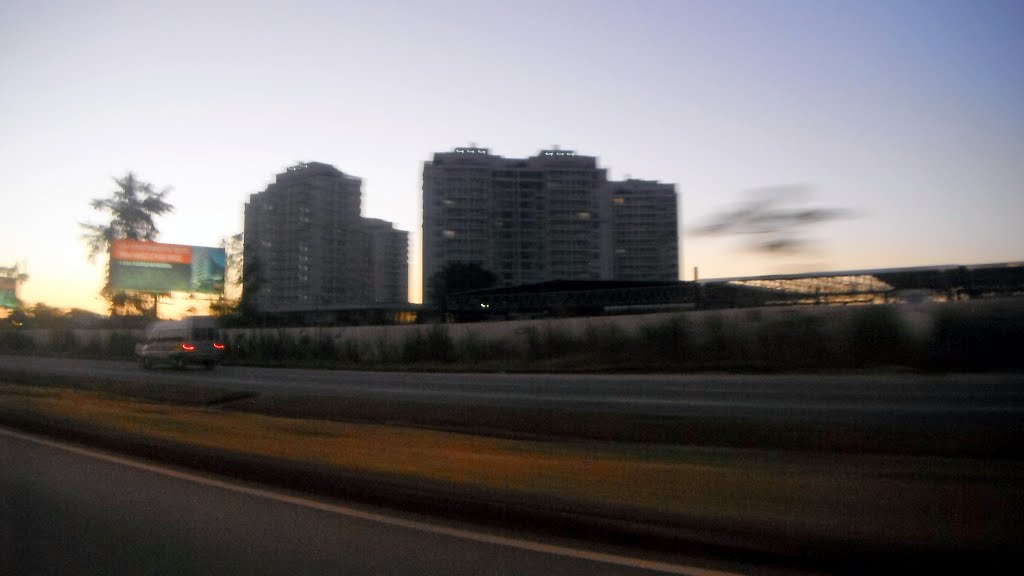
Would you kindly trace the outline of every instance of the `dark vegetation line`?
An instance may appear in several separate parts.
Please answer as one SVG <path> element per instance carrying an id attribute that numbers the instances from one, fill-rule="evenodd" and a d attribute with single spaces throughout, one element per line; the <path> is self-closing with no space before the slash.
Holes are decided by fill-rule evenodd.
<path id="1" fill-rule="evenodd" d="M 657 372 L 724 371 L 751 372 L 882 369 L 934 371 L 1016 371 L 1024 369 L 1024 300 L 1007 300 L 978 306 L 971 302 L 936 305 L 923 309 L 915 327 L 895 305 L 863 306 L 838 310 L 843 314 L 820 313 L 823 309 L 752 310 L 671 315 L 628 329 L 600 317 L 587 320 L 583 329 L 575 332 L 549 321 L 527 326 L 502 336 L 490 337 L 472 329 L 454 330 L 443 323 L 408 329 L 395 338 L 341 338 L 324 331 L 309 330 L 297 336 L 283 329 L 232 332 L 227 363 L 246 365 L 401 370 L 600 372 Z M 105 338 L 82 339 L 69 329 L 50 329 L 42 343 L 22 330 L 0 329 L 0 353 L 66 356 L 130 360 L 139 337 L 131 331 L 114 331 Z"/>

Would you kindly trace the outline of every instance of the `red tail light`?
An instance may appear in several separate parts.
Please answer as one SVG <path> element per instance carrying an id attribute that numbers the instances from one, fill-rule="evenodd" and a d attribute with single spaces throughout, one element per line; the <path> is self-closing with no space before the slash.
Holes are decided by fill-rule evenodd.
<path id="1" fill-rule="evenodd" d="M 225 347 L 226 346 L 222 343 L 215 343 L 213 344 L 214 348 L 223 350 Z"/>
<path id="2" fill-rule="evenodd" d="M 185 343 L 186 344 L 182 344 L 182 349 L 190 352 L 195 350 L 195 346 L 191 344 Z"/>

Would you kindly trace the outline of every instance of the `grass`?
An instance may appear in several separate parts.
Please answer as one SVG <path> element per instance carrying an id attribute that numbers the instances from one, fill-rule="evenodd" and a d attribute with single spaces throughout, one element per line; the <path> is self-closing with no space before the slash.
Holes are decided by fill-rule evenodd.
<path id="1" fill-rule="evenodd" d="M 1024 463 L 988 462 L 984 468 L 969 460 L 899 456 L 851 455 L 596 442 L 514 440 L 396 426 L 287 418 L 174 404 L 131 400 L 110 394 L 49 387 L 0 385 L 0 417 L 15 415 L 46 425 L 98 432 L 118 438 L 129 438 L 311 466 L 329 473 L 355 474 L 421 484 L 456 495 L 468 491 L 488 493 L 509 501 L 555 503 L 580 511 L 617 510 L 635 519 L 666 518 L 679 525 L 738 526 L 761 531 L 833 537 L 840 540 L 956 547 L 984 547 L 1020 538 L 1020 520 L 1004 510 L 1022 503 Z"/>

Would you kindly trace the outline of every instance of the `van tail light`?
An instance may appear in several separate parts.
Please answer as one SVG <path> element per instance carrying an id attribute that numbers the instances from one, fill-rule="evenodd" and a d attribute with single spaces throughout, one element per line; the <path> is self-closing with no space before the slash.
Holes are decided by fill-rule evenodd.
<path id="1" fill-rule="evenodd" d="M 195 346 L 192 344 L 184 343 L 186 344 L 182 344 L 182 349 L 186 351 L 190 352 L 195 350 Z"/>
<path id="2" fill-rule="evenodd" d="M 221 343 L 215 343 L 213 344 L 214 348 L 222 350 L 225 348 L 225 344 Z"/>

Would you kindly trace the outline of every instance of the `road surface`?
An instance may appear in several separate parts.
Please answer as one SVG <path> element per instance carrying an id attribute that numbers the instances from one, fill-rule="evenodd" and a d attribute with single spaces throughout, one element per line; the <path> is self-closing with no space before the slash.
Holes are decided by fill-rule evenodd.
<path id="1" fill-rule="evenodd" d="M 521 539 L 513 535 L 487 532 L 293 495 L 284 494 L 40 439 L 0 428 L 0 574 L 261 574 L 516 575 L 539 574 L 588 575 L 687 574 L 709 576 L 730 574 L 720 569 L 629 557 L 617 553 Z"/>
<path id="2" fill-rule="evenodd" d="M 0 383 L 24 381 L 107 391 L 144 398 L 188 402 L 291 416 L 365 420 L 465 430 L 476 433 L 562 437 L 783 450 L 941 456 L 986 467 L 986 461 L 1014 464 L 1024 458 L 1024 374 L 936 375 L 894 374 L 756 375 L 576 375 L 392 373 L 227 367 L 214 371 L 140 370 L 134 363 L 0 356 Z M 357 547 L 327 546 L 319 535 L 297 538 L 293 529 L 264 541 L 261 535 L 288 525 L 295 512 L 278 508 L 284 502 L 274 497 L 250 510 L 210 508 L 226 525 L 207 529 L 204 511 L 218 498 L 242 507 L 238 500 L 265 500 L 264 494 L 228 489 L 228 495 L 194 497 L 176 480 L 121 480 L 141 474 L 140 470 L 94 471 L 95 463 L 49 464 L 63 458 L 10 449 L 6 441 L 2 447 L 4 514 L 14 514 L 14 524 L 4 519 L 4 528 L 28 526 L 26 553 L 14 557 L 14 573 L 49 573 L 45 550 L 53 547 L 80 563 L 100 556 L 118 558 L 117 572 L 142 573 L 133 562 L 156 558 L 162 572 L 247 571 L 248 566 L 278 572 L 294 564 L 301 573 L 333 572 L 340 565 L 345 573 L 461 573 L 452 567 L 466 565 L 465 573 L 565 573 L 634 570 L 634 565 L 600 561 L 601 568 L 576 566 L 587 556 L 557 553 L 557 570 L 537 559 L 520 559 L 520 553 L 538 548 L 389 522 L 388 526 L 425 533 L 428 539 L 452 537 L 477 543 L 466 546 L 440 542 L 407 544 L 416 539 L 403 530 L 383 536 L 351 532 L 374 519 L 340 512 L 338 508 L 303 505 L 344 542 L 361 542 Z M 126 497 L 131 506 L 96 522 L 84 519 Z M 116 556 L 119 541 L 128 542 L 146 558 Z M 245 551 L 275 549 L 272 559 L 255 561 Z M 86 540 L 64 546 L 65 524 Z M 160 487 L 159 494 L 135 497 L 149 482 Z M 930 480 L 939 484 L 973 480 L 938 476 Z M 1008 510 L 1015 509 L 1017 491 L 1006 491 Z M 213 543 L 198 541 L 196 532 L 208 531 Z M 367 551 L 372 557 L 352 559 L 355 549 Z M 1006 552 L 1006 542 L 993 542 L 994 550 Z M 476 547 L 493 547 L 494 557 Z M 1019 531 L 1002 536 L 1018 541 Z M 76 482 L 62 491 L 61 482 Z M 379 569 L 379 562 L 398 562 Z M 145 512 L 151 501 L 157 512 Z"/>
<path id="3" fill-rule="evenodd" d="M 572 436 L 586 439 L 832 451 L 922 453 L 953 456 L 1024 459 L 1024 374 L 956 374 L 952 375 L 880 374 L 730 375 L 722 374 L 648 375 L 442 374 L 283 369 L 226 366 L 211 372 L 200 370 L 142 370 L 130 362 L 0 356 L 0 383 L 8 372 L 22 372 L 42 381 L 52 375 L 77 386 L 157 399 L 169 394 L 177 398 L 200 393 L 200 402 L 234 399 L 230 408 L 280 415 L 382 422 L 513 435 Z"/>

